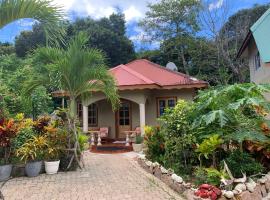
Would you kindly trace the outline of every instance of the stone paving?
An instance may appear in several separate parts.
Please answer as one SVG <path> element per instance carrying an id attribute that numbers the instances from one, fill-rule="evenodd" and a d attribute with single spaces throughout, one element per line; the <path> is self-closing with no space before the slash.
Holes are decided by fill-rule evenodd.
<path id="1" fill-rule="evenodd" d="M 171 200 L 182 199 L 182 198 L 158 179 L 144 171 L 137 163 L 134 159 L 136 153 L 112 154 L 96 154 L 88 152 L 85 152 L 84 158 L 85 164 L 85 169 L 72 172 L 62 172 L 55 175 L 47 175 L 43 174 L 34 178 L 21 177 L 12 179 L 7 182 L 2 189 L 4 195 L 6 200 L 63 200 L 120 200 L 124 199 L 129 200 Z"/>

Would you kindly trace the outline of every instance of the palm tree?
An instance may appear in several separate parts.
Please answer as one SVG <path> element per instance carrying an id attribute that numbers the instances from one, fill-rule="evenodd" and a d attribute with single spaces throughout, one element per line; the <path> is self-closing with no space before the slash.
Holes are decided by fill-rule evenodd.
<path id="1" fill-rule="evenodd" d="M 40 85 L 50 85 L 62 90 L 63 90 L 69 94 L 69 101 L 68 105 L 69 109 L 70 128 L 74 134 L 75 140 L 74 149 L 74 156 L 78 163 L 77 151 L 80 151 L 77 138 L 77 134 L 75 125 L 76 115 L 77 100 L 80 99 L 84 100 L 90 96 L 92 92 L 103 92 L 110 101 L 114 110 L 115 110 L 119 102 L 117 90 L 114 79 L 109 73 L 105 65 L 105 60 L 103 55 L 99 50 L 93 49 L 86 49 L 84 47 L 89 38 L 84 33 L 80 33 L 72 39 L 66 50 L 58 48 L 44 47 L 36 50 L 35 55 L 37 56 L 37 60 L 45 64 L 45 69 L 40 75 L 35 77 L 27 83 L 26 90 L 28 94 Z"/>
<path id="2" fill-rule="evenodd" d="M 6 25 L 16 20 L 20 19 L 29 18 L 34 19 L 42 23 L 46 34 L 48 44 L 48 41 L 56 42 L 59 42 L 59 38 L 63 39 L 62 38 L 63 34 L 64 34 L 64 30 L 59 24 L 63 18 L 63 13 L 60 7 L 54 5 L 52 0 L 0 0 L 0 29 Z"/>

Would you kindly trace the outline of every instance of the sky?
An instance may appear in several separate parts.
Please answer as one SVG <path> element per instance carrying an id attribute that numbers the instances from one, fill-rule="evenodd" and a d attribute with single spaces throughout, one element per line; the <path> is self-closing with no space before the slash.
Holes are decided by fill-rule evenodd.
<path id="1" fill-rule="evenodd" d="M 141 42 L 144 34 L 141 28 L 137 24 L 140 20 L 144 18 L 146 13 L 148 9 L 148 3 L 155 3 L 161 0 L 54 0 L 54 3 L 62 7 L 67 14 L 67 18 L 72 21 L 73 19 L 89 16 L 93 18 L 98 19 L 102 17 L 106 17 L 120 9 L 125 15 L 126 22 L 127 28 L 127 36 L 134 42 L 136 49 L 140 48 L 144 46 Z M 0 30 L 0 42 L 14 42 L 15 37 L 23 30 L 31 30 L 34 21 L 30 19 L 21 19 L 10 24 L 1 29 Z M 232 14 L 240 9 L 252 7 L 255 4 L 260 4 L 269 3 L 270 0 L 228 0 L 232 8 Z M 206 0 L 210 1 L 209 6 L 209 10 L 214 10 L 220 8 L 224 4 L 225 0 Z M 153 44 L 153 49 L 158 45 Z"/>

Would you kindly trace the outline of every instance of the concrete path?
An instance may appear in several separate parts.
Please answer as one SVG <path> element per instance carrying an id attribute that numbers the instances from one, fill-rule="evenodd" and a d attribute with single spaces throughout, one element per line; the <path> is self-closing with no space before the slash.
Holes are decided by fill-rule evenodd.
<path id="1" fill-rule="evenodd" d="M 153 200 L 182 199 L 181 197 L 156 178 L 142 169 L 133 158 L 137 155 L 133 153 L 115 154 L 97 154 L 86 152 L 84 156 L 85 164 L 86 164 L 85 169 L 74 172 L 59 173 L 55 175 L 47 175 L 43 174 L 34 178 L 30 178 L 24 177 L 12 179 L 5 184 L 2 190 L 6 200 L 73 200 L 134 200 Z"/>

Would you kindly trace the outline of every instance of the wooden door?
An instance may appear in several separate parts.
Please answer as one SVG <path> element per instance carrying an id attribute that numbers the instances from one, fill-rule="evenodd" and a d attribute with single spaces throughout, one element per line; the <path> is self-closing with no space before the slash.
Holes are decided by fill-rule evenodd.
<path id="1" fill-rule="evenodd" d="M 125 138 L 126 136 L 124 132 L 125 131 L 130 131 L 131 129 L 131 102 L 127 101 L 122 101 L 119 109 L 116 113 L 116 124 L 117 138 Z"/>

